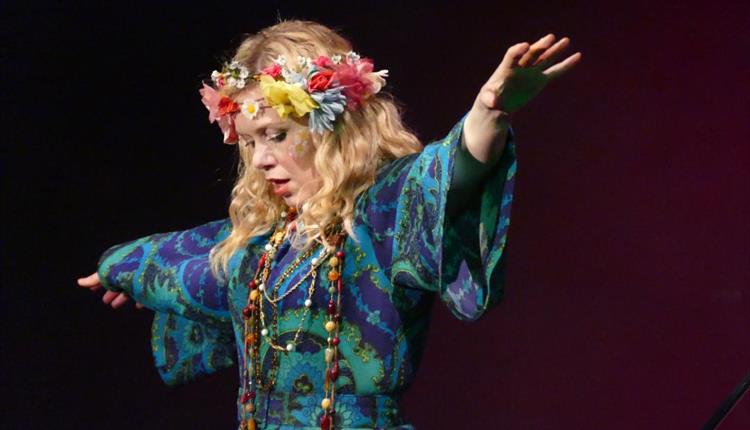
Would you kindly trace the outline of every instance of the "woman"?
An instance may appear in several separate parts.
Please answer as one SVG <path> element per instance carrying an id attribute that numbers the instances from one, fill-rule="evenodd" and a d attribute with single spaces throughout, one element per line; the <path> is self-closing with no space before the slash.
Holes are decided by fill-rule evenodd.
<path id="1" fill-rule="evenodd" d="M 130 298 L 155 311 L 152 342 L 157 367 L 166 383 L 178 383 L 232 364 L 236 356 L 239 368 L 238 417 L 241 429 L 366 428 L 412 428 L 401 419 L 397 405 L 398 396 L 414 377 L 422 350 L 432 299 L 437 294 L 460 319 L 474 320 L 502 297 L 504 252 L 516 161 L 509 117 L 536 95 L 550 80 L 575 66 L 581 54 L 553 63 L 570 41 L 549 35 L 532 44 L 522 43 L 510 47 L 496 71 L 481 89 L 470 111 L 443 140 L 421 149 L 417 140 L 402 124 L 394 102 L 381 92 L 388 71 L 375 71 L 372 62 L 352 52 L 350 44 L 335 32 L 315 22 L 287 21 L 265 29 L 243 41 L 231 62 L 212 74 L 213 86 L 204 85 L 201 93 L 211 121 L 219 123 L 226 143 L 237 143 L 241 163 L 227 218 L 185 231 L 153 235 L 108 249 L 102 257 L 97 273 L 78 281 L 89 289 L 106 288 L 104 302 L 119 307 Z"/>

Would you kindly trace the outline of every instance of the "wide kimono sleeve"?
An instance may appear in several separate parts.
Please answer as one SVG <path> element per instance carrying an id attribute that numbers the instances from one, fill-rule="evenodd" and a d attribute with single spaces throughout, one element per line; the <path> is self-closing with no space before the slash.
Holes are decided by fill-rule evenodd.
<path id="1" fill-rule="evenodd" d="M 460 149 L 463 127 L 462 119 L 444 139 L 426 146 L 421 153 L 396 160 L 382 169 L 365 199 L 364 218 L 372 231 L 376 251 L 393 284 L 432 291 L 438 294 L 456 317 L 466 320 L 475 320 L 502 298 L 504 287 L 505 261 L 505 248 L 508 231 L 516 165 L 514 135 L 509 131 L 504 152 L 476 195 L 465 200 L 471 203 L 450 218 L 445 211 L 453 173 L 456 151 Z"/>
<path id="2" fill-rule="evenodd" d="M 208 223 L 185 231 L 156 234 L 112 247 L 103 254 L 99 262 L 98 272 L 102 285 L 108 290 L 125 292 L 136 301 L 155 311 L 151 343 L 157 369 L 163 380 L 170 385 L 189 381 L 202 374 L 208 374 L 233 363 L 234 341 L 228 303 L 226 282 L 215 277 L 210 270 L 209 255 L 212 248 L 226 237 L 231 230 L 231 222 L 227 219 Z"/>

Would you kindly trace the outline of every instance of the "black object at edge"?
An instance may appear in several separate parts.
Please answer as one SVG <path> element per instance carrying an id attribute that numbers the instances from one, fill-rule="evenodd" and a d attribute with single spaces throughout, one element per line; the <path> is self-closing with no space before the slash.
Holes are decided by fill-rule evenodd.
<path id="1" fill-rule="evenodd" d="M 709 420 L 704 425 L 701 430 L 714 430 L 726 417 L 738 401 L 747 390 L 750 385 L 750 373 L 748 373 L 726 400 L 722 403 Z"/>

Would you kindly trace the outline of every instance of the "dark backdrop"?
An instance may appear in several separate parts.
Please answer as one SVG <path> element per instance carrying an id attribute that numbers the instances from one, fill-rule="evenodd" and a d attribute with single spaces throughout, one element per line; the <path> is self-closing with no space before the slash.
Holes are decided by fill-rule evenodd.
<path id="1" fill-rule="evenodd" d="M 513 42 L 532 41 L 548 32 L 569 36 L 585 57 L 575 72 L 552 85 L 516 118 L 519 169 L 508 252 L 506 300 L 476 324 L 457 322 L 438 304 L 420 374 L 403 401 L 405 415 L 420 428 L 585 429 L 698 429 L 750 368 L 750 236 L 749 19 L 749 2 L 640 2 L 575 4 L 569 1 L 473 3 L 404 7 L 381 2 L 274 4 L 246 2 L 95 7 L 53 3 L 27 6 L 2 3 L 2 213 L 2 418 L 5 428 L 125 429 L 234 428 L 235 369 L 175 389 L 162 385 L 150 361 L 148 312 L 102 307 L 99 297 L 75 286 L 76 277 L 93 272 L 99 254 L 110 245 L 155 232 L 186 228 L 224 216 L 234 168 L 234 148 L 222 145 L 217 127 L 208 124 L 197 93 L 199 83 L 238 43 L 242 34 L 274 23 L 277 16 L 314 19 L 342 30 L 360 51 L 391 71 L 389 89 L 405 104 L 405 119 L 425 141 L 441 137 L 470 106 L 478 89 Z M 750 428 L 750 399 L 743 400 L 723 428 Z"/>

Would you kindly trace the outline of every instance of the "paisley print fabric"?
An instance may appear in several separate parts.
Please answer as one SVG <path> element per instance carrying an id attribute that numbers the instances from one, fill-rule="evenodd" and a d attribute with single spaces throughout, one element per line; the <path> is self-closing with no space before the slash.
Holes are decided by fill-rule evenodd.
<path id="1" fill-rule="evenodd" d="M 445 210 L 452 176 L 455 151 L 460 147 L 463 120 L 444 139 L 426 146 L 422 152 L 391 162 L 382 168 L 374 184 L 357 199 L 353 237 L 347 237 L 344 247 L 342 318 L 339 346 L 341 373 L 337 383 L 335 428 L 360 429 L 369 428 L 410 429 L 398 413 L 398 398 L 415 376 L 426 337 L 431 305 L 438 296 L 459 319 L 475 320 L 502 298 L 504 281 L 504 252 L 509 224 L 516 164 L 513 134 L 509 133 L 506 150 L 472 206 L 450 219 Z M 226 279 L 219 280 L 211 274 L 208 257 L 211 248 L 226 237 L 232 228 L 228 219 L 207 223 L 189 230 L 153 235 L 108 249 L 100 259 L 99 274 L 106 289 L 125 292 L 157 313 L 153 322 L 152 345 L 157 369 L 167 384 L 182 383 L 236 362 L 241 372 L 245 365 L 240 349 L 243 336 L 243 311 L 248 295 L 248 287 L 269 235 L 252 238 L 246 247 L 231 258 Z M 326 333 L 327 269 L 323 265 L 318 274 L 320 285 L 313 295 L 311 312 L 303 312 L 308 287 L 295 289 L 279 305 L 279 341 L 283 345 L 302 327 L 301 340 L 294 351 L 280 354 L 275 391 L 257 396 L 255 418 L 261 429 L 318 429 L 324 380 Z M 276 280 L 300 254 L 288 242 L 281 245 L 275 257 L 267 283 L 284 295 L 309 269 L 310 261 L 304 261 L 278 286 Z M 273 352 L 264 341 L 261 348 L 262 370 L 270 369 Z M 238 420 L 246 418 L 238 396 Z"/>

